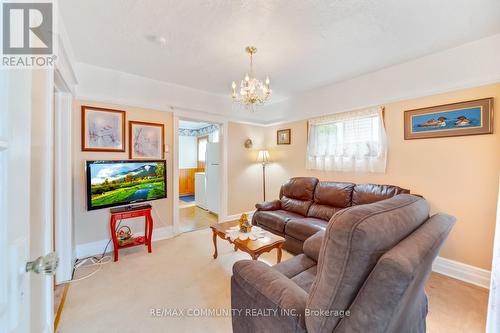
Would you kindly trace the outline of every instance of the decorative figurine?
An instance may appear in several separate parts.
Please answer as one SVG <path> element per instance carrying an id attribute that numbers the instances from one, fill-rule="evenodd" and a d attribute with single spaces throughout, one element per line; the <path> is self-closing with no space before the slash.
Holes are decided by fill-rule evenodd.
<path id="1" fill-rule="evenodd" d="M 248 220 L 247 215 L 248 214 L 243 213 L 240 218 L 239 220 L 240 232 L 246 233 L 250 232 L 252 227 Z"/>

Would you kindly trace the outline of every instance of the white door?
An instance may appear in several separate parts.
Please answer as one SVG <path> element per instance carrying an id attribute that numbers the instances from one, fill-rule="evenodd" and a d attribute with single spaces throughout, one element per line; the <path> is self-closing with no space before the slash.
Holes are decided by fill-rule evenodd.
<path id="1" fill-rule="evenodd" d="M 52 251 L 52 228 L 53 180 L 52 176 L 53 126 L 53 109 L 52 105 L 53 91 L 53 72 L 48 70 L 0 70 L 1 81 L 0 102 L 0 170 L 0 204 L 1 220 L 0 239 L 2 266 L 0 272 L 0 332 L 13 332 L 17 333 L 34 332 L 53 332 L 53 276 L 26 272 L 26 263 Z"/>

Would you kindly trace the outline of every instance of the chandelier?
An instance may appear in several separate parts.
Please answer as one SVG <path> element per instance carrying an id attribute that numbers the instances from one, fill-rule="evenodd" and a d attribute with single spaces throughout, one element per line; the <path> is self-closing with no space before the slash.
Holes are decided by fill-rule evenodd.
<path id="1" fill-rule="evenodd" d="M 253 46 L 249 46 L 244 49 L 250 56 L 250 72 L 246 74 L 240 85 L 239 95 L 236 90 L 236 81 L 232 82 L 232 95 L 233 102 L 239 103 L 254 112 L 256 106 L 260 106 L 262 105 L 271 98 L 272 91 L 270 88 L 270 81 L 268 76 L 264 83 L 253 76 L 253 55 L 257 52 L 257 48 Z"/>

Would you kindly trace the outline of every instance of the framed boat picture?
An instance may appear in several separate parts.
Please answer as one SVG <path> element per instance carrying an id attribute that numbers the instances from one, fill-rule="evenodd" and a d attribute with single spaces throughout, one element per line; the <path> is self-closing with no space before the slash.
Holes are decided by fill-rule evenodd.
<path id="1" fill-rule="evenodd" d="M 116 110 L 90 106 L 81 106 L 82 122 L 82 151 L 111 152 L 125 152 L 125 128 L 126 116 L 125 111 Z"/>
<path id="2" fill-rule="evenodd" d="M 480 99 L 419 109 L 404 111 L 404 140 L 472 135 L 489 134 L 493 134 L 493 98 Z"/>
<path id="3" fill-rule="evenodd" d="M 164 130 L 164 124 L 144 122 L 134 121 L 129 121 L 129 159 L 164 159 L 164 143 L 165 139 Z"/>

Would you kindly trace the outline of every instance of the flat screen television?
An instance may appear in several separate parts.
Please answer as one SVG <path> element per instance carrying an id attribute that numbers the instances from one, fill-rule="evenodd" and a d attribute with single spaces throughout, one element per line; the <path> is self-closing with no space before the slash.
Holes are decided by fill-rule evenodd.
<path id="1" fill-rule="evenodd" d="M 115 161 L 111 160 L 105 161 L 86 161 L 87 209 L 92 210 L 123 205 L 166 198 L 166 162 L 163 160 L 129 160 Z"/>

